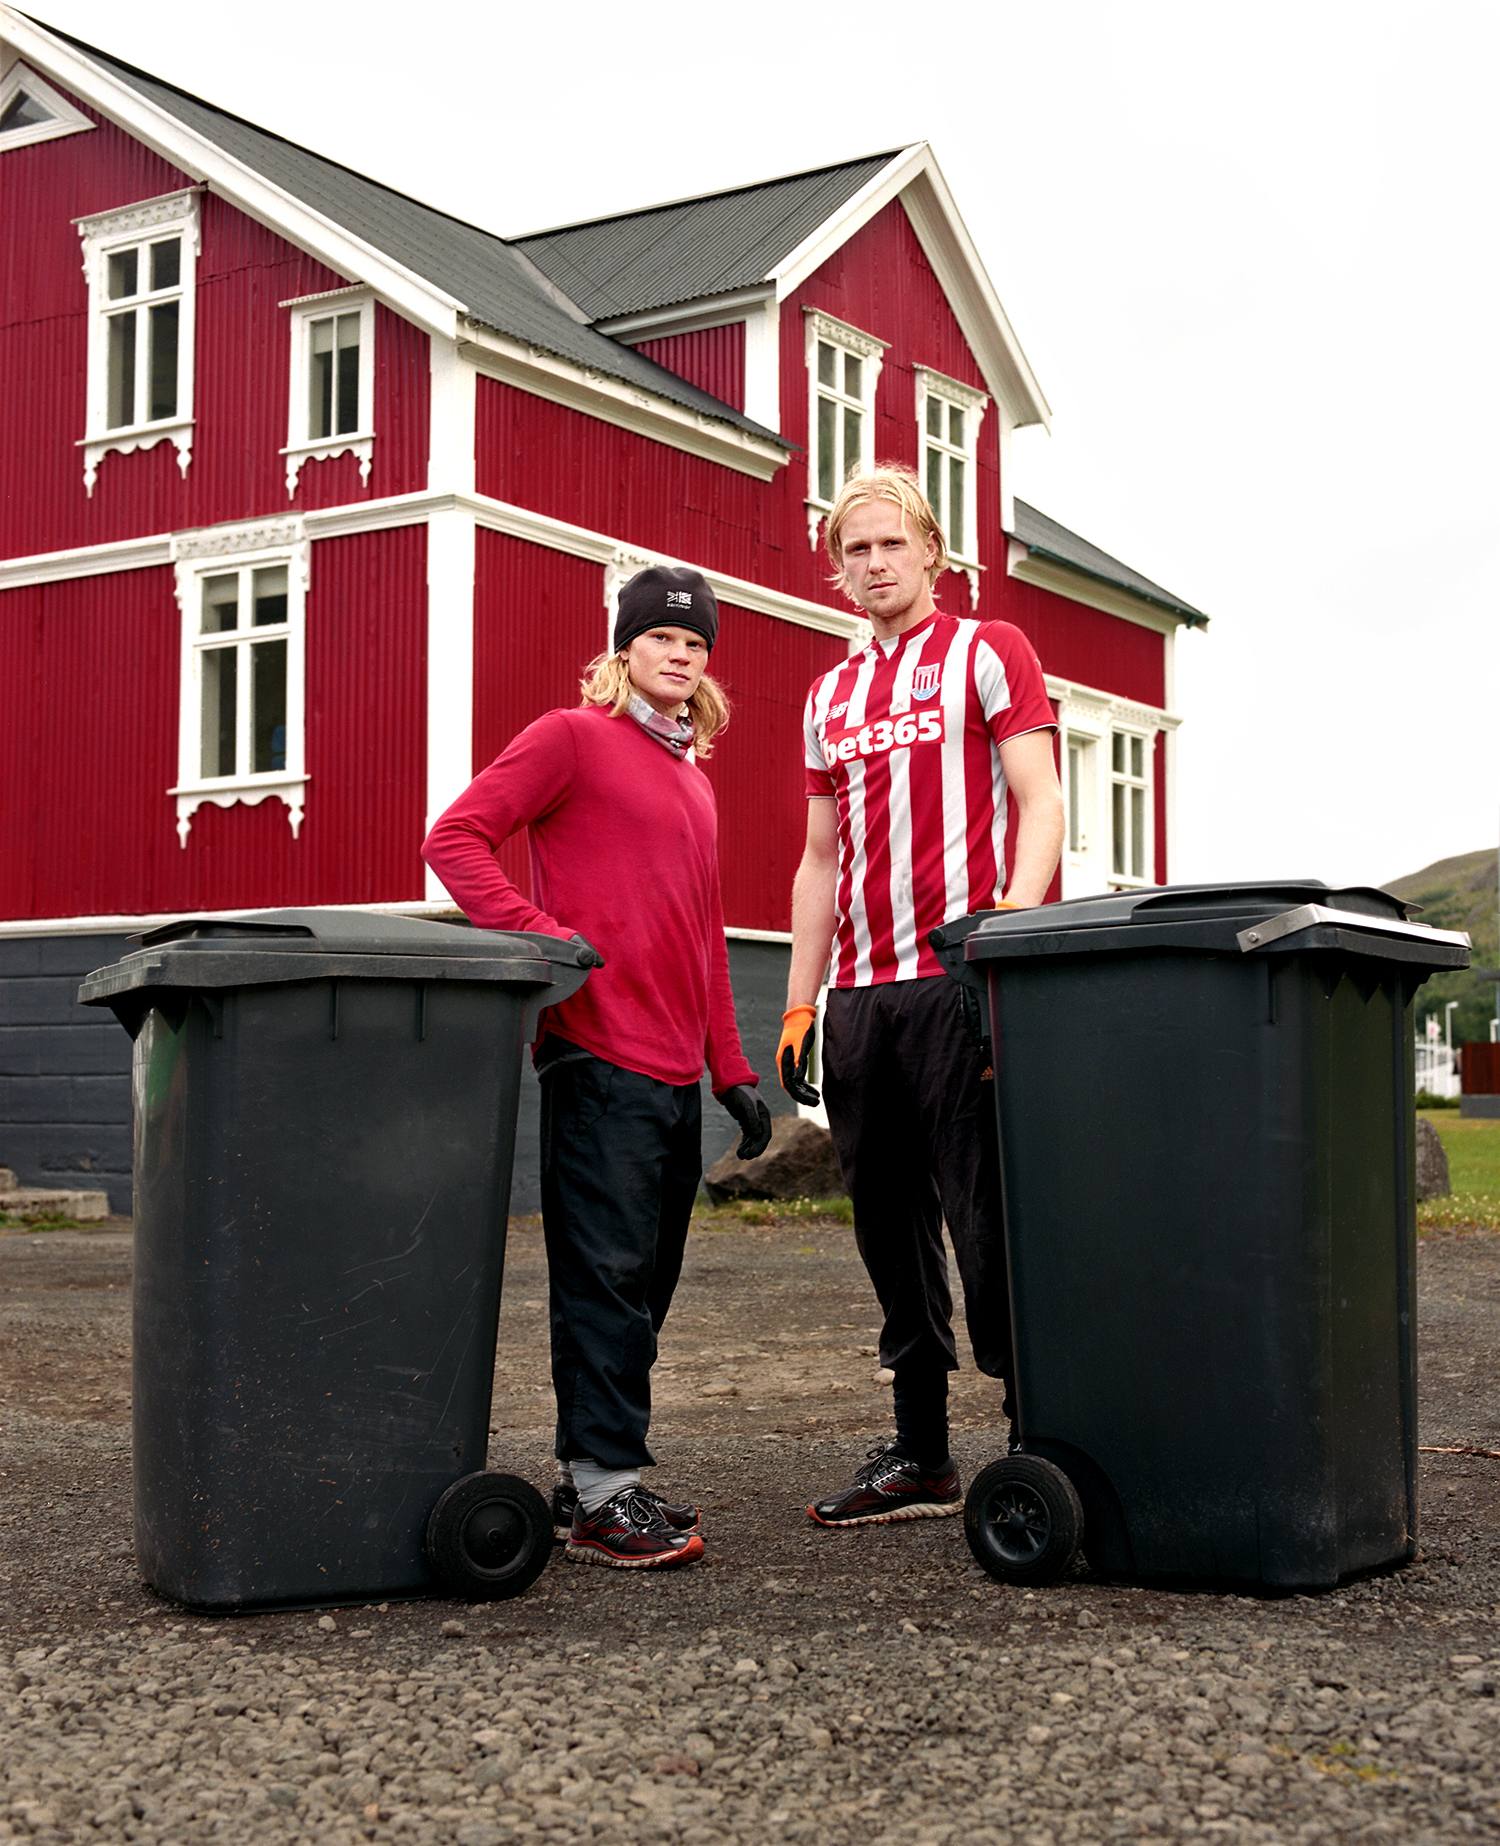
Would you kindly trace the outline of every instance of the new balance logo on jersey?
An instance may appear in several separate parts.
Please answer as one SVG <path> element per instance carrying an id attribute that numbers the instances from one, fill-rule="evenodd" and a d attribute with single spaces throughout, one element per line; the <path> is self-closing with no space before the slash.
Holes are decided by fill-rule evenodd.
<path id="1" fill-rule="evenodd" d="M 929 699 L 938 692 L 941 680 L 941 662 L 936 662 L 918 666 L 913 672 L 911 686 L 912 697 L 919 700 Z"/>
<path id="2" fill-rule="evenodd" d="M 830 770 L 840 763 L 882 755 L 898 748 L 908 748 L 917 743 L 940 742 L 943 736 L 943 715 L 940 709 L 917 714 L 907 713 L 893 719 L 882 719 L 853 730 L 838 732 L 824 731 L 822 749 L 825 762 Z"/>

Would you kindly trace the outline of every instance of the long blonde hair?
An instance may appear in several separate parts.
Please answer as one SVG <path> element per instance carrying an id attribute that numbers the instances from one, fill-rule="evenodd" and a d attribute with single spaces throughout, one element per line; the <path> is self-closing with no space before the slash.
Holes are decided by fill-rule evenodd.
<path id="1" fill-rule="evenodd" d="M 581 702 L 585 705 L 606 705 L 611 707 L 611 716 L 617 717 L 624 712 L 636 688 L 630 676 L 624 653 L 604 652 L 590 662 L 580 683 Z M 693 749 L 700 760 L 711 755 L 713 740 L 728 725 L 731 709 L 727 696 L 716 682 L 705 672 L 687 706 L 687 713 L 693 729 Z"/>

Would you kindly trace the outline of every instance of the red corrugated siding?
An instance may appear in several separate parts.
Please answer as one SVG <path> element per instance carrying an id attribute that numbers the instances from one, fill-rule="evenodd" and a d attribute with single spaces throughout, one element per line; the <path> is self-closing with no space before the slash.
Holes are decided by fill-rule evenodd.
<path id="1" fill-rule="evenodd" d="M 8 689 L 0 899 L 5 916 L 103 914 L 306 903 L 389 901 L 420 898 L 425 742 L 425 527 L 324 541 L 314 547 L 307 617 L 307 808 L 300 839 L 294 842 L 282 803 L 197 809 L 185 851 L 177 844 L 175 802 L 166 792 L 176 781 L 180 622 L 169 570 L 130 572 L 7 593 L 0 601 L 0 656 Z"/>
<path id="2" fill-rule="evenodd" d="M 724 604 L 711 670 L 732 698 L 734 718 L 705 768 L 719 801 L 722 876 L 726 922 L 734 928 L 789 928 L 789 890 L 806 831 L 799 729 L 807 689 L 815 675 L 844 657 L 844 644 L 833 637 Z M 475 764 L 483 767 L 527 723 L 548 709 L 576 704 L 581 669 L 604 645 L 603 567 L 494 533 L 479 532 L 476 570 L 475 695 Z M 517 838 L 501 850 L 500 865 L 526 889 L 529 877 L 524 841 Z"/>
<path id="3" fill-rule="evenodd" d="M 811 680 L 846 657 L 846 644 L 834 637 L 728 604 L 721 605 L 721 628 L 711 670 L 731 698 L 734 716 L 704 769 L 715 788 L 719 811 L 720 865 L 726 925 L 730 927 L 789 930 L 791 885 L 807 833 L 802 733 L 803 708 Z"/>
<path id="4" fill-rule="evenodd" d="M 1460 1046 L 1460 1071 L 1462 1094 L 1492 1096 L 1500 1093 L 1500 1045 L 1478 1041 L 1468 1041 Z"/>
<path id="5" fill-rule="evenodd" d="M 474 666 L 474 769 L 488 765 L 523 727 L 545 711 L 576 704 L 582 668 L 607 642 L 602 566 L 483 529 L 476 534 Z M 530 895 L 529 859 L 523 834 L 503 846 L 498 858 L 504 872 Z"/>
<path id="6" fill-rule="evenodd" d="M 679 376 L 738 409 L 744 408 L 745 378 L 745 322 L 737 321 L 723 326 L 637 343 L 636 349 Z"/>
<path id="7" fill-rule="evenodd" d="M 10 412 L 0 450 L 0 554 L 21 555 L 286 511 L 285 461 L 290 336 L 282 300 L 342 285 L 343 279 L 211 194 L 201 199 L 202 250 L 198 260 L 194 448 L 186 478 L 170 441 L 143 452 L 105 455 L 92 498 L 85 493 L 79 440 L 85 432 L 87 292 L 74 218 L 180 189 L 192 182 L 109 124 L 95 130 L 17 150 L 0 161 L 0 363 Z M 296 505 L 325 505 L 420 489 L 425 484 L 429 387 L 427 336 L 377 307 L 376 438 L 371 482 L 361 485 L 357 460 L 348 456 L 305 466 Z"/>
<path id="8" fill-rule="evenodd" d="M 1074 682 L 1158 707 L 1165 704 L 1165 638 L 1155 631 L 1011 578 L 1005 578 L 1001 617 L 1021 629 L 1032 641 L 1046 671 Z"/>

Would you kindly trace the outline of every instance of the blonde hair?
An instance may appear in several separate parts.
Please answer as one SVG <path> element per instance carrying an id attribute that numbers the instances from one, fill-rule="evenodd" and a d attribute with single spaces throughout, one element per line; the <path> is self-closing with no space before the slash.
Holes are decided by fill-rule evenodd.
<path id="1" fill-rule="evenodd" d="M 606 705 L 611 707 L 611 716 L 617 717 L 624 712 L 636 688 L 630 677 L 624 652 L 604 652 L 590 662 L 580 683 L 581 702 L 585 705 Z M 693 749 L 701 760 L 711 755 L 713 741 L 729 722 L 731 710 L 727 697 L 717 683 L 705 673 L 687 704 L 687 714 L 693 729 Z"/>
<path id="2" fill-rule="evenodd" d="M 901 464 L 885 463 L 870 471 L 852 476 L 841 489 L 826 523 L 826 547 L 834 569 L 833 584 L 853 600 L 843 567 L 841 544 L 842 528 L 850 512 L 859 505 L 878 500 L 890 501 L 902 509 L 903 519 L 909 517 L 915 527 L 919 545 L 924 548 L 929 539 L 935 543 L 935 560 L 926 573 L 930 587 L 948 563 L 947 540 L 918 481 L 915 471 Z"/>

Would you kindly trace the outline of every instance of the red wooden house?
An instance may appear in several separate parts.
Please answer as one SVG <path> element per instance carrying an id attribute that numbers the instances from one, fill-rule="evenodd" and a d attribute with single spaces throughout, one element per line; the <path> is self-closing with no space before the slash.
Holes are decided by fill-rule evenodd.
<path id="1" fill-rule="evenodd" d="M 0 1160 L 34 1182 L 123 1184 L 129 1161 L 123 1035 L 70 1005 L 76 974 L 115 956 L 128 930 L 162 915 L 288 905 L 447 906 L 416 853 L 429 820 L 537 712 L 575 699 L 579 667 L 605 644 L 614 586 L 646 560 L 692 563 L 711 579 L 724 613 L 714 664 L 738 716 L 709 767 L 720 802 L 724 895 L 748 1051 L 769 1065 L 793 873 L 804 829 L 798 730 L 808 681 L 847 651 L 858 625 L 829 583 L 819 524 L 848 465 L 893 457 L 918 467 L 945 523 L 956 561 L 937 589 L 945 607 L 1013 621 L 1035 640 L 1057 705 L 1070 823 L 1061 894 L 1167 879 L 1172 839 L 1173 635 L 1201 614 L 1013 498 L 1010 435 L 1048 417 L 1043 397 L 926 144 L 601 221 L 506 240 L 444 216 L 0 5 L 0 203 L 6 415 L 0 445 L 0 977 Z M 513 841 L 506 869 L 525 879 L 525 850 Z"/>

